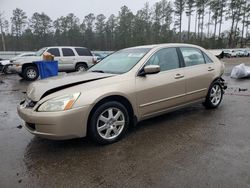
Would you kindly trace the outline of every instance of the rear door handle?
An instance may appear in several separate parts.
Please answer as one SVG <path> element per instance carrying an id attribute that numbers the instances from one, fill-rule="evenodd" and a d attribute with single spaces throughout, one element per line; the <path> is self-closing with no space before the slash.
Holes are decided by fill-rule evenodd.
<path id="1" fill-rule="evenodd" d="M 175 79 L 179 79 L 184 77 L 184 75 L 180 74 L 176 74 L 175 77 Z"/>
<path id="2" fill-rule="evenodd" d="M 213 71 L 215 69 L 211 67 L 210 68 L 209 66 L 208 71 Z"/>

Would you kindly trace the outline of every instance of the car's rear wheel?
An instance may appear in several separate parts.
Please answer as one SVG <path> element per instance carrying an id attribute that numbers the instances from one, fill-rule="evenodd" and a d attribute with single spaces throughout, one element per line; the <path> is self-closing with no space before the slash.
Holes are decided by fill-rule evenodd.
<path id="1" fill-rule="evenodd" d="M 85 71 L 89 68 L 88 67 L 87 65 L 83 63 L 79 63 L 78 65 L 77 63 L 75 70 L 78 71 Z"/>
<path id="2" fill-rule="evenodd" d="M 222 100 L 223 96 L 223 91 L 222 87 L 219 82 L 213 82 L 210 87 L 208 91 L 208 92 L 205 102 L 203 103 L 206 108 L 210 109 L 217 108 L 220 104 Z"/>
<path id="3" fill-rule="evenodd" d="M 24 79 L 29 81 L 33 81 L 37 79 L 39 77 L 39 73 L 37 67 L 33 66 L 27 66 L 29 67 L 25 67 L 22 73 Z"/>
<path id="4" fill-rule="evenodd" d="M 92 116 L 89 123 L 89 133 L 93 140 L 101 144 L 110 144 L 115 142 L 119 140 L 124 135 L 128 128 L 129 124 L 129 114 L 127 110 L 124 106 L 124 105 L 118 102 L 114 101 L 110 101 L 103 104 L 97 107 Z"/>

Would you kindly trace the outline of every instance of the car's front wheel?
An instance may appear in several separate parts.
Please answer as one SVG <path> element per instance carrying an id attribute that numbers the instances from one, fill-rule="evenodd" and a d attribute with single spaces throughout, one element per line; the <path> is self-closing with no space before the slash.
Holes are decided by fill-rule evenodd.
<path id="1" fill-rule="evenodd" d="M 27 66 L 29 67 L 25 67 L 22 73 L 24 79 L 29 81 L 33 81 L 37 79 L 39 77 L 39 73 L 37 67 L 33 66 Z"/>
<path id="2" fill-rule="evenodd" d="M 222 87 L 219 82 L 215 82 L 213 83 L 212 83 L 208 91 L 208 92 L 205 102 L 203 103 L 206 108 L 210 109 L 217 108 L 220 104 L 222 100 L 223 96 L 223 91 Z"/>
<path id="3" fill-rule="evenodd" d="M 122 104 L 118 102 L 114 101 L 110 101 L 103 104 L 97 107 L 92 116 L 89 123 L 89 133 L 93 140 L 101 144 L 110 144 L 115 142 L 119 140 L 125 133 L 128 128 L 129 124 L 129 114 L 125 106 Z"/>

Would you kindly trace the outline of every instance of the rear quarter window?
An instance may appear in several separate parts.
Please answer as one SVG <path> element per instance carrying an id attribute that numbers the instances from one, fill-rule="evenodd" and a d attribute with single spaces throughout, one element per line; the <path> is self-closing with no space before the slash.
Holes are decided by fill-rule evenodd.
<path id="1" fill-rule="evenodd" d="M 212 63 L 213 63 L 213 62 L 210 57 L 207 57 L 209 56 L 205 53 L 203 53 L 205 61 L 207 64 Z"/>
<path id="2" fill-rule="evenodd" d="M 85 48 L 75 48 L 76 51 L 79 56 L 92 56 L 91 52 L 89 52 L 91 51 Z"/>

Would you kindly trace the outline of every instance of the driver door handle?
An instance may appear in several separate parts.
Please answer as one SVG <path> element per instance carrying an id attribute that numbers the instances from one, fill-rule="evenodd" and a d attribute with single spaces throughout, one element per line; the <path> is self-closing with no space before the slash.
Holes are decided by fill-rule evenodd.
<path id="1" fill-rule="evenodd" d="M 176 74 L 175 77 L 175 79 L 179 79 L 184 77 L 184 75 L 180 74 Z"/>
<path id="2" fill-rule="evenodd" d="M 213 71 L 214 69 L 215 68 L 209 67 L 208 66 L 208 71 Z"/>

